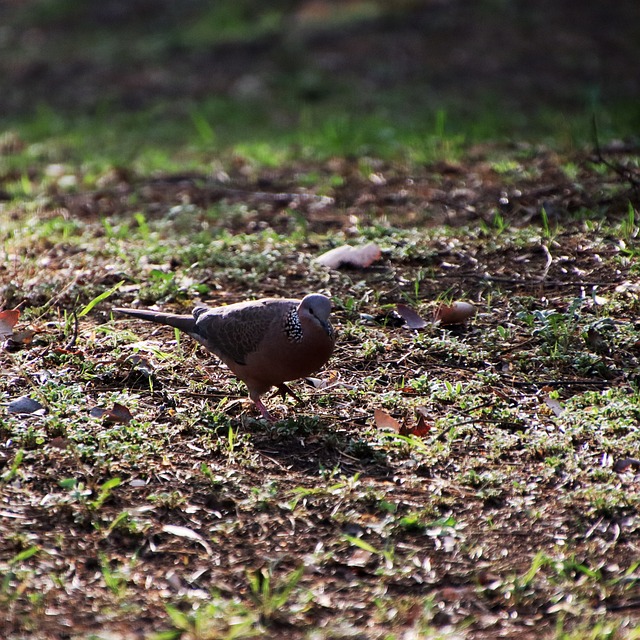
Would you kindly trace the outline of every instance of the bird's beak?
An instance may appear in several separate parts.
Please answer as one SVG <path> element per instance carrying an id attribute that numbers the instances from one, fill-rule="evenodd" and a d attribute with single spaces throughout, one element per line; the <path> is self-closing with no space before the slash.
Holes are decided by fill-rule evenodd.
<path id="1" fill-rule="evenodd" d="M 327 334 L 327 335 L 331 336 L 333 331 L 329 323 L 324 321 L 322 321 L 320 322 L 322 327 Z"/>

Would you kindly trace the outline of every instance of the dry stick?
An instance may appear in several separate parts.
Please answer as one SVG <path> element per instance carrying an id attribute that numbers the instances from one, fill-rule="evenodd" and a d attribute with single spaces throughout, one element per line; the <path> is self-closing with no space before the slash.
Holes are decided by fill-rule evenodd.
<path id="1" fill-rule="evenodd" d="M 506 348 L 500 351 L 498 355 L 501 356 L 534 342 L 536 342 L 536 338 L 530 338 Z"/>
<path id="2" fill-rule="evenodd" d="M 628 168 L 623 166 L 618 163 L 612 163 L 605 158 L 600 147 L 597 123 L 594 113 L 592 117 L 592 126 L 595 150 L 597 160 L 613 171 L 619 176 L 628 182 L 636 188 L 640 187 L 640 178 L 636 177 L 632 171 Z"/>
<path id="3" fill-rule="evenodd" d="M 206 190 L 212 195 L 219 197 L 257 198 L 262 200 L 285 204 L 292 201 L 309 202 L 315 202 L 328 205 L 334 203 L 334 198 L 326 196 L 310 193 L 269 192 L 248 190 L 224 186 L 215 181 L 207 180 L 201 186 L 197 184 L 197 179 L 203 177 L 190 175 L 182 176 L 168 176 L 151 180 L 146 184 L 155 184 L 187 182 L 192 186 Z"/>
<path id="4" fill-rule="evenodd" d="M 442 441 L 450 431 L 458 427 L 470 424 L 474 424 L 478 422 L 490 422 L 490 419 L 474 418 L 470 418 L 454 423 L 445 429 L 432 438 L 429 443 L 431 444 L 437 441 Z M 469 412 L 493 406 L 496 404 L 496 400 L 491 400 L 469 409 Z M 477 431 L 479 429 L 475 427 Z"/>
<path id="5" fill-rule="evenodd" d="M 540 386 L 540 387 L 549 386 L 598 386 L 605 387 L 613 385 L 614 380 L 597 380 L 593 381 L 589 380 L 538 380 L 534 381 L 512 381 L 510 384 L 515 387 Z"/>
<path id="6" fill-rule="evenodd" d="M 550 268 L 553 262 L 553 258 L 548 248 L 545 244 L 541 244 L 541 247 L 546 257 L 546 263 L 541 276 L 540 275 L 540 280 L 546 280 L 547 275 Z"/>
<path id="7" fill-rule="evenodd" d="M 464 273 L 434 274 L 431 278 L 436 279 L 454 278 L 457 279 L 470 278 L 505 284 L 512 284 L 524 286 L 529 285 L 538 285 L 543 284 L 549 286 L 554 286 L 558 287 L 567 286 L 578 286 L 582 287 L 599 286 L 609 286 L 618 285 L 620 281 L 571 281 L 545 280 L 541 278 L 529 279 L 521 279 L 498 276 L 493 276 L 486 274 L 463 272 Z"/>
<path id="8" fill-rule="evenodd" d="M 79 274 L 69 283 L 55 296 L 48 301 L 41 309 L 42 313 L 38 317 L 36 320 L 38 321 L 44 316 L 46 311 L 52 306 L 63 296 L 75 285 L 76 285 L 82 274 Z"/>
<path id="9" fill-rule="evenodd" d="M 65 349 L 69 350 L 73 348 L 76 344 L 79 330 L 79 321 L 75 309 L 73 309 L 72 312 L 74 320 L 74 327 L 73 334 L 71 338 L 65 346 Z"/>

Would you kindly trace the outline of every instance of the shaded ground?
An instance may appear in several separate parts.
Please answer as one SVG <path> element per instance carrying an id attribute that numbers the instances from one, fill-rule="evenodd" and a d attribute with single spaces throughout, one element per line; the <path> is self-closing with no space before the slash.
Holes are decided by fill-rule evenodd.
<path id="1" fill-rule="evenodd" d="M 504 155 L 498 163 L 487 160 L 490 147 L 463 164 L 434 166 L 413 172 L 380 163 L 368 175 L 347 159 L 312 168 L 321 192 L 324 173 L 344 178 L 323 200 L 312 186 L 302 190 L 286 168 L 213 185 L 197 175 L 147 179 L 108 175 L 100 191 L 67 194 L 59 182 L 47 186 L 37 220 L 15 208 L 6 264 L 2 269 L 4 307 L 21 306 L 38 332 L 35 342 L 15 352 L 2 351 L 4 402 L 28 394 L 46 405 L 46 415 L 2 417 L 2 505 L 4 638 L 142 637 L 169 628 L 186 638 L 261 637 L 379 638 L 384 637 L 557 638 L 557 628 L 576 629 L 574 637 L 619 637 L 638 624 L 638 527 L 635 461 L 640 455 L 636 435 L 639 366 L 635 256 L 637 226 L 627 213 L 639 196 L 632 183 L 586 157 L 562 158 L 550 153 Z M 322 289 L 334 295 L 340 340 L 336 356 L 320 377 L 332 385 L 323 391 L 308 390 L 305 407 L 267 401 L 283 421 L 272 426 L 255 419 L 240 387 L 189 343 L 172 344 L 172 333 L 109 317 L 108 308 L 138 300 L 172 309 L 191 304 L 198 292 L 213 305 L 257 295 L 300 295 Z M 475 301 L 482 311 L 470 326 L 409 331 L 387 305 L 409 301 L 427 317 L 443 292 Z M 383 261 L 366 271 L 333 272 L 313 267 L 308 260 L 343 237 L 375 240 L 383 247 Z M 428 433 L 409 439 L 377 427 L 373 417 L 378 408 L 412 425 L 416 410 L 427 415 Z M 126 285 L 75 328 L 62 315 L 124 277 Z M 89 417 L 90 406 L 109 406 L 115 400 L 131 409 L 133 422 L 111 422 Z M 607 158 L 620 169 L 636 156 L 609 150 Z M 132 212 L 141 209 L 148 214 L 131 228 Z M 166 616 L 167 604 L 185 612 Z M 132 361 L 132 342 L 143 350 Z"/>
<path id="2" fill-rule="evenodd" d="M 454 106 L 473 115 L 479 100 L 500 109 L 517 108 L 525 115 L 564 106 L 570 111 L 633 100 L 640 94 L 640 86 L 634 63 L 640 56 L 640 10 L 635 0 L 623 0 L 616 3 L 542 0 L 537 2 L 483 3 L 457 1 L 413 3 L 413 8 L 331 26 L 329 9 L 314 21 L 313 3 L 292 3 L 297 9 L 270 28 L 244 31 L 254 36 L 220 36 L 220 18 L 208 3 L 190 2 L 177 9 L 172 3 L 120 2 L 87 3 L 82 7 L 46 11 L 46 3 L 3 3 L 1 110 L 6 115 L 27 111 L 42 103 L 68 110 L 139 108 L 163 99 L 175 102 L 224 95 L 263 99 L 286 95 L 296 102 L 343 99 L 355 89 L 357 103 L 373 108 L 384 102 L 384 93 L 402 89 L 406 106 L 397 115 L 425 104 L 433 108 Z M 261 24 L 265 14 L 254 8 L 255 24 Z"/>

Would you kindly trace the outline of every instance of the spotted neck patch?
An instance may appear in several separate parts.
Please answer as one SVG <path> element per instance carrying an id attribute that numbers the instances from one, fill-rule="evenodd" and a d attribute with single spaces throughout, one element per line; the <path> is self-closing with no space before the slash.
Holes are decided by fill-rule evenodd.
<path id="1" fill-rule="evenodd" d="M 292 307 L 290 311 L 286 315 L 283 324 L 283 329 L 288 340 L 294 343 L 300 343 L 303 338 L 303 333 L 302 328 L 296 307 Z"/>

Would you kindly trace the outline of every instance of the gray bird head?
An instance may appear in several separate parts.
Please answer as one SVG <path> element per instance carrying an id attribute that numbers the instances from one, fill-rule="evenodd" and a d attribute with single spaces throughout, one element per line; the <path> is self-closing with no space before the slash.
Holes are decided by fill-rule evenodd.
<path id="1" fill-rule="evenodd" d="M 329 317 L 332 309 L 332 304 L 329 298 L 321 294 L 309 294 L 303 298 L 297 310 L 301 321 L 306 320 L 318 323 L 330 335 L 332 336 L 333 330 L 329 321 Z"/>

